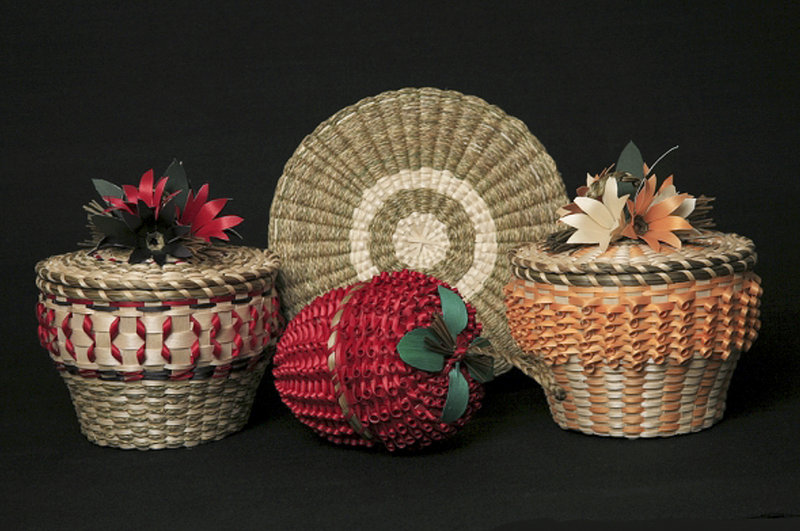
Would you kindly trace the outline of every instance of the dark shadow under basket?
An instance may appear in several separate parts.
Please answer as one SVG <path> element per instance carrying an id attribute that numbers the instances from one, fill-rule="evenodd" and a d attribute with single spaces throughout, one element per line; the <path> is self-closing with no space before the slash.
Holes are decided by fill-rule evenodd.
<path id="1" fill-rule="evenodd" d="M 107 250 L 99 254 L 82 251 L 54 256 L 37 264 L 39 338 L 58 368 L 69 390 L 83 434 L 99 445 L 123 448 L 155 449 L 191 446 L 224 437 L 241 429 L 248 419 L 256 391 L 281 325 L 274 282 L 279 264 L 276 256 L 269 251 L 243 247 L 208 247 L 189 261 L 170 263 L 162 267 L 152 263 L 128 264 L 123 253 Z"/>

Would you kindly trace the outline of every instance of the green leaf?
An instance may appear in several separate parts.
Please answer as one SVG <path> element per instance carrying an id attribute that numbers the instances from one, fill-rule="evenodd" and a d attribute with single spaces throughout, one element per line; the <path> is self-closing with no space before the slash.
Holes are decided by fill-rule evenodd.
<path id="1" fill-rule="evenodd" d="M 487 349 L 491 348 L 491 344 L 489 340 L 483 337 L 479 336 L 479 337 L 474 338 L 470 345 L 470 348 L 483 349 Z"/>
<path id="2" fill-rule="evenodd" d="M 455 421 L 462 416 L 466 410 L 469 399 L 469 384 L 460 370 L 460 364 L 457 362 L 448 374 L 449 378 L 447 397 L 443 408 L 441 421 L 445 423 L 450 423 Z"/>
<path id="3" fill-rule="evenodd" d="M 110 243 L 128 246 L 135 246 L 136 242 L 136 236 L 130 229 L 125 222 L 118 218 L 110 216 L 100 215 L 95 215 L 91 217 L 91 224 L 100 232 L 108 237 Z"/>
<path id="4" fill-rule="evenodd" d="M 425 343 L 425 339 L 429 338 L 433 341 L 438 341 L 435 335 L 430 329 L 424 328 L 418 328 L 412 330 L 405 334 L 398 343 L 397 350 L 400 357 L 407 364 L 419 369 L 431 372 L 438 372 L 442 370 L 444 366 L 444 357 L 428 349 Z"/>
<path id="5" fill-rule="evenodd" d="M 638 177 L 643 178 L 643 168 L 644 162 L 641 153 L 634 143 L 630 141 L 621 153 L 615 167 L 617 172 L 626 172 Z"/>
<path id="6" fill-rule="evenodd" d="M 456 338 L 461 331 L 466 327 L 468 320 L 468 315 L 466 305 L 459 295 L 453 291 L 438 285 L 438 291 L 441 303 L 443 318 L 452 337 Z"/>
<path id="7" fill-rule="evenodd" d="M 181 162 L 174 158 L 164 173 L 168 178 L 165 188 L 165 192 L 168 196 L 175 192 L 179 192 L 175 198 L 175 202 L 183 211 L 190 188 L 185 170 Z"/>
<path id="8" fill-rule="evenodd" d="M 119 198 L 123 198 L 123 192 L 122 188 L 117 185 L 105 180 L 101 179 L 92 179 L 92 182 L 98 194 L 102 197 L 107 197 L 109 196 Z"/>

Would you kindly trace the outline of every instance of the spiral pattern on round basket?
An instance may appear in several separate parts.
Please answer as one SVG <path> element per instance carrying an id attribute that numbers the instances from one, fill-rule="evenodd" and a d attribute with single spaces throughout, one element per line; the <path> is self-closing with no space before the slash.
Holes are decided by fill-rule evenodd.
<path id="1" fill-rule="evenodd" d="M 411 268 L 447 281 L 475 306 L 489 338 L 498 350 L 519 351 L 508 333 L 501 292 L 508 275 L 507 250 L 554 230 L 556 208 L 567 201 L 564 185 L 551 157 L 521 121 L 476 97 L 430 88 L 390 91 L 363 100 L 335 114 L 304 139 L 284 168 L 270 211 L 269 244 L 285 261 L 278 280 L 286 315 L 293 317 L 304 305 L 328 290 L 368 279 L 380 272 Z M 497 359 L 496 374 L 511 368 L 504 360 Z"/>
<path id="2" fill-rule="evenodd" d="M 452 435 L 471 418 L 480 406 L 484 388 L 469 376 L 469 401 L 465 413 L 453 423 L 447 424 L 440 420 L 448 388 L 448 371 L 464 356 L 458 352 L 447 361 L 442 373 L 431 373 L 408 366 L 398 355 L 396 346 L 405 333 L 414 328 L 429 326 L 434 313 L 441 312 L 437 288 L 443 282 L 418 272 L 401 271 L 381 274 L 369 281 L 333 290 L 309 303 L 289 324 L 278 345 L 274 360 L 275 385 L 283 401 L 299 420 L 330 441 L 353 446 L 371 446 L 382 443 L 388 450 L 422 448 Z M 475 309 L 467 305 L 468 323 L 460 338 L 465 345 L 479 334 L 480 325 L 475 322 Z"/>
<path id="3" fill-rule="evenodd" d="M 722 418 L 729 381 L 741 352 L 748 350 L 759 330 L 760 279 L 751 271 L 757 259 L 751 241 L 734 234 L 709 233 L 672 254 L 660 254 L 632 241 L 617 243 L 604 252 L 593 246 L 570 253 L 548 254 L 537 245 L 523 246 L 512 253 L 511 262 L 514 275 L 505 289 L 511 333 L 527 355 L 512 361 L 525 372 L 532 357 L 543 361 L 552 369 L 556 381 L 568 394 L 562 402 L 547 394 L 552 416 L 561 427 L 593 434 L 633 437 L 667 436 L 701 430 Z"/>
<path id="4" fill-rule="evenodd" d="M 249 247 L 207 247 L 193 259 L 159 266 L 153 263 L 127 264 L 125 253 L 109 249 L 96 253 L 81 251 L 54 256 L 36 264 L 37 282 L 40 294 L 36 310 L 40 343 L 49 353 L 68 387 L 84 434 L 96 444 L 126 448 L 153 449 L 189 446 L 221 438 L 242 428 L 248 419 L 256 390 L 268 362 L 267 351 L 273 348 L 282 324 L 274 282 L 279 262 L 273 253 Z"/>

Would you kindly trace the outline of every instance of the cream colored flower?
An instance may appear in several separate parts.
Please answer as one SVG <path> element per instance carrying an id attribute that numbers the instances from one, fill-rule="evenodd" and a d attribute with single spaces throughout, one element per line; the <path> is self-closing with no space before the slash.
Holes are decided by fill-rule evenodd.
<path id="1" fill-rule="evenodd" d="M 603 252 L 607 249 L 610 242 L 619 237 L 624 224 L 624 217 L 623 210 L 629 195 L 617 196 L 618 187 L 616 179 L 610 176 L 605 185 L 605 189 L 601 201 L 588 197 L 576 197 L 573 203 L 580 208 L 581 212 L 570 214 L 560 218 L 560 221 L 577 229 L 566 242 L 573 244 L 598 244 Z"/>

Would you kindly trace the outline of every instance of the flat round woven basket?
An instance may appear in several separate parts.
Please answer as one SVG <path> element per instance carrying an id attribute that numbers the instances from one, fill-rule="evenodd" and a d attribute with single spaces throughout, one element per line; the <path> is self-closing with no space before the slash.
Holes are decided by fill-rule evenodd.
<path id="1" fill-rule="evenodd" d="M 549 233 L 555 228 L 555 209 L 566 202 L 565 187 L 552 159 L 521 121 L 476 97 L 432 88 L 409 88 L 369 97 L 335 114 L 304 139 L 284 168 L 270 211 L 269 245 L 282 257 L 284 265 L 277 280 L 287 317 L 292 317 L 316 297 L 332 289 L 371 278 L 380 272 L 410 268 L 436 277 L 454 286 L 476 307 L 487 336 L 499 352 L 519 350 L 508 333 L 501 290 L 508 277 L 507 253 L 511 248 Z M 496 372 L 505 372 L 511 366 L 498 356 Z"/>
<path id="2" fill-rule="evenodd" d="M 282 325 L 274 282 L 279 262 L 273 252 L 244 247 L 206 247 L 189 260 L 158 266 L 152 262 L 128 265 L 126 253 L 109 249 L 94 253 L 82 251 L 53 256 L 37 264 L 39 338 L 67 384 L 83 433 L 98 445 L 143 449 L 175 448 L 218 439 L 241 429 L 248 419 L 255 394 Z"/>
<path id="3" fill-rule="evenodd" d="M 730 379 L 741 352 L 748 350 L 759 330 L 760 279 L 751 271 L 757 259 L 752 242 L 738 235 L 707 232 L 677 250 L 656 253 L 644 244 L 623 240 L 602 251 L 596 246 L 555 254 L 548 253 L 540 244 L 528 244 L 513 251 L 510 258 L 513 275 L 505 289 L 510 331 L 525 353 L 511 362 L 527 373 L 531 363 L 544 361 L 552 371 L 556 382 L 566 393 L 566 398 L 558 401 L 546 390 L 552 416 L 561 427 L 593 434 L 633 438 L 676 435 L 701 430 L 722 419 Z"/>

